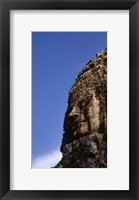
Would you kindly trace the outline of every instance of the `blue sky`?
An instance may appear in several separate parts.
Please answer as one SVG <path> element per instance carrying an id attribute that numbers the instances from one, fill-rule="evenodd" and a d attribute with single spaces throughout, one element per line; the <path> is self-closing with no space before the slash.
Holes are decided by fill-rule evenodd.
<path id="1" fill-rule="evenodd" d="M 63 133 L 63 126 L 64 116 L 67 106 L 68 94 L 71 87 L 75 83 L 75 78 L 84 66 L 90 59 L 95 58 L 96 54 L 103 49 L 107 48 L 107 32 L 32 32 L 32 168 L 46 168 L 53 167 L 61 157 L 60 151 L 60 147 Z"/>

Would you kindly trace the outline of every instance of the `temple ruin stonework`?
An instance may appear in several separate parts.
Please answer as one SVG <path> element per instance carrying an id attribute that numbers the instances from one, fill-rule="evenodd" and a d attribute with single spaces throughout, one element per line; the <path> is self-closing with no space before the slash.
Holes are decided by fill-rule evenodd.
<path id="1" fill-rule="evenodd" d="M 61 146 L 62 158 L 60 162 L 54 168 L 106 168 L 107 166 L 107 48 L 97 54 L 95 59 L 90 60 L 84 67 L 77 77 L 75 83 L 70 90 L 69 94 L 67 110 L 65 114 L 64 125 L 64 130 L 62 142 Z"/>

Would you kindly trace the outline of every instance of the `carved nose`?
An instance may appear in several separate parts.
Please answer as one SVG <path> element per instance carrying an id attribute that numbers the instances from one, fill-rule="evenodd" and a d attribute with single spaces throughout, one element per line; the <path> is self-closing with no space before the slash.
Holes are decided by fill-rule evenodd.
<path id="1" fill-rule="evenodd" d="M 69 117 L 72 118 L 77 118 L 79 116 L 79 112 L 77 108 L 75 107 L 73 107 L 72 111 L 69 113 Z"/>

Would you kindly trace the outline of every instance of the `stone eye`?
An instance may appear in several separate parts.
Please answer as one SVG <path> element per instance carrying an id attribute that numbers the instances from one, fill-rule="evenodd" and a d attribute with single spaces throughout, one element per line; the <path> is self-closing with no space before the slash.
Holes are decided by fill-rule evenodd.
<path id="1" fill-rule="evenodd" d="M 79 102 L 79 107 L 81 111 L 84 107 L 85 105 L 85 102 L 81 101 L 83 102 Z"/>

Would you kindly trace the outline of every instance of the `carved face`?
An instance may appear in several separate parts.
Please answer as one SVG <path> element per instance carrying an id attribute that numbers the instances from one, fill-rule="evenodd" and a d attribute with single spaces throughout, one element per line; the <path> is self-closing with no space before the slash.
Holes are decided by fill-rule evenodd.
<path id="1" fill-rule="evenodd" d="M 62 142 L 61 149 L 67 144 L 73 141 L 77 138 L 87 135 L 91 134 L 102 133 L 106 132 L 107 124 L 107 88 L 107 65 L 106 61 L 107 59 L 101 54 L 99 54 L 95 60 L 91 60 L 79 74 L 76 78 L 76 82 L 75 83 L 70 90 L 69 95 L 68 102 L 68 106 L 67 110 L 65 114 L 64 123 L 64 132 Z"/>
<path id="2" fill-rule="evenodd" d="M 70 134 L 71 134 L 75 137 L 84 136 L 82 135 L 87 135 L 89 132 L 89 126 L 88 113 L 89 115 L 88 111 L 88 107 L 87 103 L 89 102 L 85 102 L 85 98 L 84 100 L 80 100 L 79 102 L 75 102 L 77 103 L 72 105 L 70 109 L 67 116 L 69 130 Z"/>

